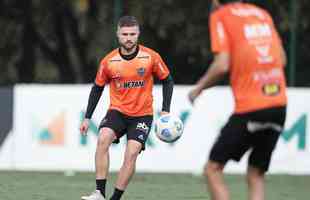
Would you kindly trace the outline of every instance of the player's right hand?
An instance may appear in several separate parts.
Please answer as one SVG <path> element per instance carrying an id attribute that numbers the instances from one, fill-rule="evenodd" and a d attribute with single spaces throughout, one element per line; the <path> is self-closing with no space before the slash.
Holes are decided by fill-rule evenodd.
<path id="1" fill-rule="evenodd" d="M 91 120 L 87 119 L 84 119 L 81 124 L 80 127 L 80 133 L 83 135 L 87 135 L 87 133 L 89 126 L 89 121 Z"/>
<path id="2" fill-rule="evenodd" d="M 201 91 L 199 88 L 195 88 L 191 90 L 188 95 L 188 98 L 191 104 L 193 105 L 197 97 L 200 95 Z"/>

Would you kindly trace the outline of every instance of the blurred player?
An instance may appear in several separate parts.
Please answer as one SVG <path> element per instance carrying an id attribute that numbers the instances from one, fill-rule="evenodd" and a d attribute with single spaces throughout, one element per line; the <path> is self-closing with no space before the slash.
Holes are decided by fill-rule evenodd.
<path id="1" fill-rule="evenodd" d="M 89 121 L 98 102 L 105 85 L 109 83 L 110 91 L 110 105 L 108 110 L 99 127 L 100 131 L 98 139 L 95 158 L 96 174 L 96 191 L 90 195 L 82 197 L 83 200 L 105 200 L 105 188 L 109 165 L 109 148 L 113 142 L 118 143 L 120 138 L 125 135 L 127 136 L 127 142 L 123 164 L 119 171 L 115 186 L 114 192 L 110 200 L 119 200 L 122 195 L 135 171 L 136 160 L 140 152 L 145 149 L 145 143 L 151 128 L 153 117 L 153 110 L 152 106 L 153 102 L 152 92 L 153 86 L 153 76 L 155 76 L 163 82 L 163 101 L 161 114 L 165 114 L 169 113 L 173 89 L 173 80 L 166 65 L 159 54 L 150 49 L 138 44 L 138 40 L 140 32 L 138 23 L 135 17 L 131 16 L 123 16 L 118 23 L 117 35 L 120 47 L 114 50 L 102 59 L 97 74 L 94 84 L 90 93 L 85 118 L 80 127 L 81 134 L 86 134 L 89 126 Z"/>
<path id="2" fill-rule="evenodd" d="M 203 172 L 207 176 L 209 189 L 213 200 L 226 200 L 230 198 L 228 190 L 223 180 L 223 170 L 227 161 L 231 160 L 239 161 L 246 151 L 250 151 L 247 173 L 247 180 L 249 191 L 249 200 L 264 200 L 264 174 L 268 170 L 271 156 L 284 125 L 286 114 L 286 86 L 284 72 L 284 67 L 286 64 L 286 57 L 281 41 L 273 23 L 271 16 L 264 10 L 254 5 L 240 2 L 223 1 L 213 0 L 213 10 L 210 17 L 210 32 L 212 52 L 214 53 L 214 60 L 208 70 L 197 83 L 194 88 L 189 94 L 189 99 L 193 103 L 203 90 L 214 86 L 225 74 L 229 73 L 231 85 L 235 102 L 235 108 L 234 112 L 222 130 L 210 153 L 209 159 Z"/>

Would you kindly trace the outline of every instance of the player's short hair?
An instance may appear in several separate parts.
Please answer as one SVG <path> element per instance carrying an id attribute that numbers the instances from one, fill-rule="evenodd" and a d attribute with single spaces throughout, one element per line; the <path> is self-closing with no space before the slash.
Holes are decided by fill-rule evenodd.
<path id="1" fill-rule="evenodd" d="M 120 18 L 118 22 L 118 27 L 127 27 L 138 26 L 139 28 L 139 24 L 137 19 L 135 18 L 137 17 L 131 16 L 124 16 Z"/>

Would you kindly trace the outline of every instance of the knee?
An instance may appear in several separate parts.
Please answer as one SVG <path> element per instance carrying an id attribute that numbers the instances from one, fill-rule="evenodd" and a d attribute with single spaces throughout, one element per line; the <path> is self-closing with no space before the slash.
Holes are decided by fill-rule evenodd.
<path id="1" fill-rule="evenodd" d="M 113 139 L 110 133 L 108 133 L 105 129 L 101 129 L 101 130 L 98 137 L 97 142 L 97 147 L 100 148 L 104 148 L 108 149 L 108 148 L 110 145 Z"/>
<path id="2" fill-rule="evenodd" d="M 204 170 L 204 176 L 209 177 L 213 175 L 218 173 L 222 173 L 224 168 L 224 165 L 216 162 L 210 161 L 205 165 Z"/>

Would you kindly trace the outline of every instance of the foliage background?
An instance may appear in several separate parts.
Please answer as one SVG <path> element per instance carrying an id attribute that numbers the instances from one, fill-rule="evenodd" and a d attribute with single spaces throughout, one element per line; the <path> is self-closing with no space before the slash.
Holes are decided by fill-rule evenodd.
<path id="1" fill-rule="evenodd" d="M 209 42 L 208 23 L 210 0 L 197 0 L 193 1 L 175 0 L 150 0 L 146 1 L 132 0 L 32 0 L 0 0 L 0 85 L 11 85 L 17 83 L 88 83 L 93 81 L 99 60 L 112 49 L 117 47 L 115 36 L 115 23 L 120 15 L 135 15 L 141 23 L 142 33 L 140 40 L 141 43 L 158 51 L 170 67 L 176 84 L 193 84 L 206 70 L 212 59 Z M 296 63 L 295 86 L 310 86 L 310 55 L 310 38 L 306 36 L 310 31 L 310 1 L 304 0 L 293 0 L 288 1 L 274 0 L 251 0 L 255 3 L 269 10 L 282 37 L 286 49 L 289 54 L 291 41 L 290 36 L 294 30 L 297 36 L 295 54 L 296 52 Z M 292 1 L 297 5 L 298 12 L 296 21 L 292 16 Z M 295 31 L 294 23 L 297 27 Z"/>

